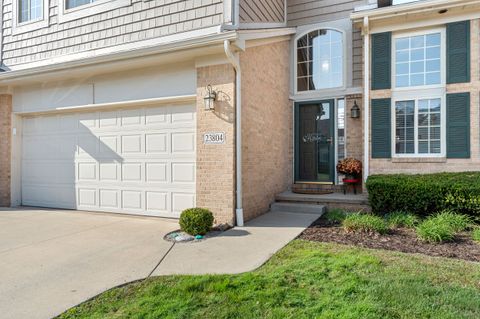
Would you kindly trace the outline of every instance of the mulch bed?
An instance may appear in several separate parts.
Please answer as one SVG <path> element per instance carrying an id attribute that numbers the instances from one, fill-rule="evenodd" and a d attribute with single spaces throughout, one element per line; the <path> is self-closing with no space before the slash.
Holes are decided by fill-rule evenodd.
<path id="1" fill-rule="evenodd" d="M 415 230 L 403 228 L 392 230 L 386 235 L 359 233 L 346 233 L 340 225 L 319 219 L 302 233 L 299 237 L 301 239 L 320 242 L 330 242 L 342 244 L 358 246 L 366 248 L 392 250 L 407 253 L 418 253 L 438 257 L 443 257 L 461 259 L 471 261 L 480 262 L 480 245 L 472 240 L 469 236 L 469 234 L 463 233 L 456 236 L 455 241 L 441 244 L 433 244 L 422 241 L 416 237 Z"/>

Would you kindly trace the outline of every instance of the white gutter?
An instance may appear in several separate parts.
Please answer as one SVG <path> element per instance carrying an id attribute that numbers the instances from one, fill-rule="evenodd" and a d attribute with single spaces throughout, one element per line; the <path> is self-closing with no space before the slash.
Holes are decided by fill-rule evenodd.
<path id="1" fill-rule="evenodd" d="M 9 81 L 41 75 L 53 72 L 66 71 L 70 72 L 72 68 L 82 68 L 99 64 L 138 58 L 179 51 L 210 46 L 221 43 L 226 40 L 232 40 L 237 38 L 237 33 L 233 31 L 220 32 L 220 28 L 215 27 L 208 30 L 210 33 L 203 35 L 196 34 L 194 38 L 189 38 L 178 41 L 167 42 L 166 39 L 159 39 L 163 41 L 156 44 L 150 45 L 140 46 L 138 42 L 130 43 L 124 46 L 126 49 L 118 48 L 118 51 L 110 52 L 103 52 L 103 49 L 92 50 L 81 54 L 87 54 L 90 56 L 70 56 L 62 57 L 62 59 L 71 59 L 63 61 L 47 61 L 49 64 L 8 71 L 0 73 L 0 84 L 8 84 Z"/>
<path id="2" fill-rule="evenodd" d="M 428 1 L 421 1 L 389 6 L 389 7 L 380 8 L 362 11 L 353 12 L 350 16 L 354 22 L 361 22 L 364 17 L 369 17 L 370 21 L 415 13 L 435 10 L 448 9 L 456 7 L 469 7 L 467 5 L 478 4 L 478 0 L 472 0 L 468 1 L 462 0 L 432 0 Z"/>
<path id="3" fill-rule="evenodd" d="M 369 175 L 369 148 L 370 138 L 369 140 L 370 132 L 370 112 L 369 108 L 370 98 L 370 45 L 369 22 L 368 16 L 364 17 L 363 24 L 364 51 L 364 166 L 364 181 L 365 183 Z"/>
<path id="4" fill-rule="evenodd" d="M 241 88 L 242 78 L 240 62 L 238 55 L 236 56 L 232 51 L 231 45 L 229 40 L 224 40 L 224 47 L 227 58 L 235 69 L 236 77 L 235 85 L 236 89 L 235 95 L 236 99 L 235 107 L 236 113 L 236 224 L 240 227 L 244 225 L 243 205 L 242 196 L 243 198 L 242 183 L 242 136 L 241 123 L 242 125 L 241 116 L 242 105 L 241 94 Z"/>

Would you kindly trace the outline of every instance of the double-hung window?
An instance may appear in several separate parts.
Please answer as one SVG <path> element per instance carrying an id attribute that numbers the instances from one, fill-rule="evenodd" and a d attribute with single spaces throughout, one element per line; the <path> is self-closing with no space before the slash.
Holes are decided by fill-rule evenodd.
<path id="1" fill-rule="evenodd" d="M 444 105 L 445 95 L 445 59 L 444 54 L 445 46 L 443 29 L 434 31 L 418 32 L 414 34 L 403 34 L 394 36 L 393 79 L 394 86 L 393 91 L 393 134 L 394 138 L 393 145 L 395 157 L 436 157 L 445 156 L 445 109 Z"/>
<path id="2" fill-rule="evenodd" d="M 41 19 L 43 14 L 43 0 L 18 0 L 18 22 L 23 23 L 27 22 Z"/>

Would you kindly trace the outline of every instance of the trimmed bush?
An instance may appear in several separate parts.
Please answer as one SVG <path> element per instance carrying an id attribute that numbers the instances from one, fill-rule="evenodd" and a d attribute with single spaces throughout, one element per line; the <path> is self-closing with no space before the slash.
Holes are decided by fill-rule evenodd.
<path id="1" fill-rule="evenodd" d="M 214 218 L 212 212 L 207 209 L 199 208 L 193 208 L 184 210 L 181 214 L 179 222 L 181 230 L 191 235 L 204 235 L 210 231 L 213 225 Z"/>
<path id="2" fill-rule="evenodd" d="M 340 209 L 332 209 L 323 215 L 323 218 L 329 222 L 334 223 L 340 223 L 345 219 L 347 215 L 346 212 Z"/>
<path id="3" fill-rule="evenodd" d="M 463 231 L 471 226 L 471 219 L 467 216 L 454 213 L 450 211 L 445 211 L 428 218 L 417 227 L 417 235 L 423 240 L 430 242 L 441 242 L 450 241 L 454 239 L 456 233 Z"/>
<path id="4" fill-rule="evenodd" d="M 390 228 L 397 228 L 402 227 L 413 228 L 417 225 L 419 224 L 420 220 L 418 217 L 412 214 L 404 212 L 394 212 L 386 215 L 385 218 L 387 223 Z"/>
<path id="5" fill-rule="evenodd" d="M 344 220 L 342 224 L 345 231 L 349 232 L 353 232 L 374 233 L 383 234 L 387 233 L 388 229 L 387 225 L 384 219 L 380 217 L 368 214 L 360 213 L 355 213 L 347 216 Z"/>
<path id="6" fill-rule="evenodd" d="M 477 228 L 473 230 L 472 234 L 472 238 L 473 240 L 479 242 L 480 244 L 480 228 Z"/>
<path id="7" fill-rule="evenodd" d="M 384 214 L 399 211 L 407 211 L 413 214 L 421 216 L 428 216 L 435 212 L 441 211 L 447 209 L 453 210 L 454 212 L 468 215 L 477 219 L 480 218 L 480 172 L 465 172 L 461 173 L 445 173 L 421 175 L 374 175 L 369 177 L 366 183 L 366 187 L 368 191 L 370 204 L 374 213 L 379 214 Z"/>

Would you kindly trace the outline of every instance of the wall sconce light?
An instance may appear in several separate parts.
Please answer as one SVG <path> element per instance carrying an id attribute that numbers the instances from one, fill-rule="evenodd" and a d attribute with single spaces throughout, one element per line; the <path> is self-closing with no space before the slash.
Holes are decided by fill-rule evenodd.
<path id="1" fill-rule="evenodd" d="M 356 100 L 355 99 L 354 104 L 351 109 L 351 118 L 359 118 L 360 116 L 360 109 L 358 105 L 357 104 Z"/>
<path id="2" fill-rule="evenodd" d="M 216 100 L 217 96 L 217 94 L 213 89 L 211 85 L 208 85 L 207 88 L 207 93 L 205 97 L 204 98 L 204 103 L 205 109 L 206 111 L 213 110 L 214 110 L 215 106 L 214 104 Z"/>

